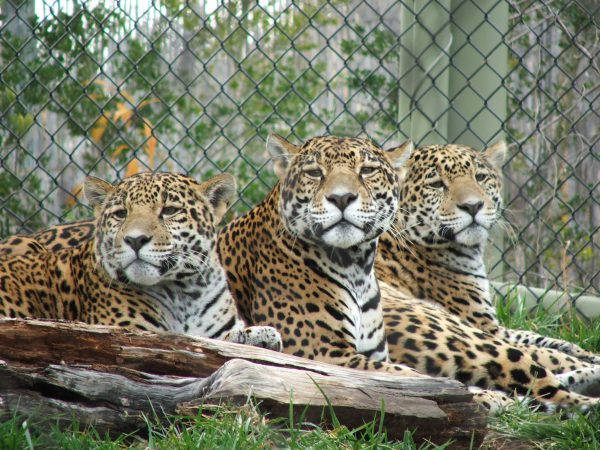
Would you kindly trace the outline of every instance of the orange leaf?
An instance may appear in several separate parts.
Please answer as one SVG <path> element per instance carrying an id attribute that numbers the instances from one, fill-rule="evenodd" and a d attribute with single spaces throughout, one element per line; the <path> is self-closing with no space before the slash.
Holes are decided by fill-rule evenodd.
<path id="1" fill-rule="evenodd" d="M 147 142 L 146 147 L 146 152 L 148 156 L 149 161 L 149 165 L 152 169 L 154 166 L 154 162 L 156 150 L 157 140 L 155 137 L 151 137 Z"/>
<path id="2" fill-rule="evenodd" d="M 120 120 L 121 120 L 126 124 L 130 119 L 133 113 L 133 110 L 129 108 L 128 104 L 122 103 L 118 103 L 117 109 L 113 114 L 113 120 L 116 122 Z"/>
<path id="3" fill-rule="evenodd" d="M 81 196 L 83 192 L 83 183 L 77 183 L 71 190 L 70 196 L 66 199 L 65 203 L 65 207 L 68 208 L 74 207 L 76 203 L 77 198 L 81 197 Z"/>
<path id="4" fill-rule="evenodd" d="M 90 137 L 95 143 L 99 143 L 103 136 L 106 131 L 108 124 L 108 119 L 103 115 L 96 121 L 94 126 L 90 132 Z"/>
<path id="5" fill-rule="evenodd" d="M 148 137 L 152 136 L 152 123 L 147 119 L 143 119 L 144 131 L 143 129 L 144 136 Z"/>
<path id="6" fill-rule="evenodd" d="M 133 96 L 126 91 L 124 90 L 122 91 L 120 91 L 120 93 L 125 99 L 129 101 L 132 106 L 135 105 L 135 100 Z"/>
<path id="7" fill-rule="evenodd" d="M 148 137 L 147 141 L 145 145 L 145 152 L 148 156 L 149 161 L 149 165 L 151 168 L 154 167 L 154 162 L 156 150 L 157 143 L 157 139 L 152 134 L 152 129 L 151 124 L 148 120 L 144 120 L 144 133 L 146 137 Z"/>
<path id="8" fill-rule="evenodd" d="M 149 104 L 156 103 L 160 101 L 158 98 L 149 98 L 151 99 L 147 99 L 141 102 L 140 103 L 137 107 L 139 109 L 140 109 Z"/>
<path id="9" fill-rule="evenodd" d="M 140 164 L 138 158 L 134 159 L 127 165 L 125 173 L 125 176 L 128 177 L 133 175 L 139 173 L 140 169 Z"/>
<path id="10" fill-rule="evenodd" d="M 96 79 L 95 78 L 94 83 L 105 87 L 109 87 L 109 85 L 107 81 L 100 79 Z"/>
<path id="11" fill-rule="evenodd" d="M 125 144 L 122 144 L 117 147 L 116 147 L 114 153 L 113 151 L 112 159 L 115 159 L 119 157 L 124 151 L 129 149 L 129 146 Z"/>

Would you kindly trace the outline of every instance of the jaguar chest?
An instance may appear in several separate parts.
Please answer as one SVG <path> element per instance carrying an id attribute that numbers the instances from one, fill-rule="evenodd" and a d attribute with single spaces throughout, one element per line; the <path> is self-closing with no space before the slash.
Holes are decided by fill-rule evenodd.
<path id="1" fill-rule="evenodd" d="M 358 353 L 363 353 L 372 349 L 378 344 L 381 338 L 379 331 L 381 323 L 381 311 L 378 304 L 374 304 L 373 299 L 379 299 L 379 291 L 368 294 L 365 294 L 358 298 L 350 294 L 345 297 L 343 303 L 345 307 L 345 314 L 349 317 L 348 324 L 354 337 L 354 344 Z M 370 296 L 371 300 L 366 297 Z"/>
<path id="2" fill-rule="evenodd" d="M 382 314 L 379 287 L 373 274 L 365 274 L 364 270 L 354 266 L 350 271 L 344 271 L 344 277 L 337 280 L 337 287 L 334 298 L 331 299 L 338 313 L 334 318 L 343 331 L 348 334 L 358 353 L 371 352 L 383 340 Z M 337 273 L 330 271 L 332 279 L 336 278 Z"/>

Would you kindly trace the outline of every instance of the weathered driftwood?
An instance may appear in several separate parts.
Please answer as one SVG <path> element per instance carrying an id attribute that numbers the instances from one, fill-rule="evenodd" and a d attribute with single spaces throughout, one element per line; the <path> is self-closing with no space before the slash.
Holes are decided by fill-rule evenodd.
<path id="1" fill-rule="evenodd" d="M 384 410 L 384 424 L 389 436 L 401 438 L 405 429 L 416 430 L 417 438 L 427 438 L 438 444 L 454 438 L 456 448 L 468 447 L 472 439 L 479 443 L 485 432 L 486 413 L 471 401 L 471 395 L 457 382 L 444 379 L 404 378 L 383 373 L 365 372 L 320 363 L 262 349 L 206 339 L 195 339 L 179 335 L 129 332 L 122 329 L 61 322 L 0 319 L 0 411 L 55 416 L 60 414 L 68 420 L 74 417 L 84 424 L 93 424 L 101 431 L 130 431 L 144 426 L 142 414 L 150 416 L 194 411 L 200 405 L 226 403 L 241 404 L 253 397 L 273 416 L 289 417 L 290 401 L 298 418 L 302 415 L 305 421 L 320 421 L 328 402 L 332 403 L 338 421 L 350 427 L 360 426 Z"/>

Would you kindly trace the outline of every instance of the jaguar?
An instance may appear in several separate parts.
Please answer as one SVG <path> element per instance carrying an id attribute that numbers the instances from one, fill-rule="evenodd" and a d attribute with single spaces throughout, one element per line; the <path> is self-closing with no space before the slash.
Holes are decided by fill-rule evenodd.
<path id="1" fill-rule="evenodd" d="M 85 196 L 94 210 L 95 220 L 78 229 L 90 231 L 88 239 L 51 251 L 40 244 L 26 247 L 29 251 L 24 254 L 17 252 L 0 259 L 0 315 L 12 318 L 41 318 L 79 321 L 93 324 L 114 325 L 137 330 L 166 331 L 226 340 L 280 350 L 282 338 L 273 327 L 246 327 L 239 314 L 228 288 L 224 270 L 220 264 L 215 249 L 216 227 L 236 191 L 235 178 L 224 173 L 201 184 L 187 176 L 174 173 L 143 173 L 129 177 L 114 185 L 98 178 L 88 177 L 84 184 Z M 29 245 L 36 242 L 24 239 Z"/>
<path id="2" fill-rule="evenodd" d="M 509 402 L 507 395 L 481 389 L 495 389 L 511 395 L 515 391 L 551 405 L 591 407 L 599 401 L 574 392 L 583 385 L 578 369 L 555 375 L 523 350 L 452 315 L 442 307 L 418 299 L 384 283 L 380 292 L 374 273 L 375 248 L 377 237 L 391 227 L 391 234 L 397 237 L 398 227 L 391 224 L 389 214 L 402 201 L 400 180 L 406 171 L 405 161 L 412 150 L 410 142 L 386 153 L 367 140 L 325 136 L 311 139 L 297 147 L 280 136 L 271 135 L 267 143 L 274 160 L 274 170 L 281 180 L 264 201 L 222 229 L 218 236 L 218 252 L 240 312 L 248 324 L 276 327 L 282 334 L 284 351 L 300 356 L 364 369 L 394 371 L 407 376 L 444 375 L 465 381 L 477 393 L 475 399 L 498 399 Z M 68 242 L 86 235 L 89 221 L 59 226 L 36 235 L 39 245 L 56 250 Z M 408 350 L 405 354 L 395 354 L 396 344 L 402 340 L 398 333 L 404 333 Z M 21 236 L 13 248 L 30 246 L 29 238 Z M 385 321 L 389 338 L 384 339 L 382 310 L 386 310 Z M 388 354 L 388 341 L 392 343 L 391 364 Z"/>
<path id="3" fill-rule="evenodd" d="M 218 250 L 233 295 L 244 318 L 252 324 L 276 327 L 283 337 L 283 351 L 299 356 L 354 368 L 386 371 L 411 376 L 423 376 L 404 366 L 389 363 L 378 284 L 373 270 L 377 238 L 392 224 L 397 212 L 400 179 L 403 175 L 403 166 L 413 146 L 405 145 L 384 150 L 365 139 L 326 136 L 310 139 L 301 148 L 274 134 L 269 137 L 267 146 L 274 160 L 274 170 L 280 181 L 263 201 L 243 216 L 227 224 L 218 235 Z"/>
<path id="4" fill-rule="evenodd" d="M 525 349 L 536 360 L 557 374 L 600 363 L 600 357 L 570 342 L 544 336 L 532 331 L 510 329 L 500 325 L 492 297 L 484 261 L 485 246 L 490 230 L 498 221 L 502 206 L 501 197 L 502 187 L 501 166 L 506 156 L 506 144 L 502 141 L 480 152 L 464 145 L 434 145 L 418 148 L 412 154 L 407 165 L 407 176 L 402 186 L 399 212 L 396 225 L 381 237 L 376 262 L 377 276 L 404 295 L 436 302 L 454 316 L 460 318 L 470 325 Z"/>
<path id="5" fill-rule="evenodd" d="M 455 318 L 442 308 L 420 301 L 396 305 L 395 315 L 388 318 L 385 327 L 404 333 L 403 345 L 408 349 L 402 354 L 390 354 L 383 324 L 382 297 L 375 274 L 374 264 L 378 237 L 392 226 L 390 215 L 400 204 L 402 180 L 406 171 L 405 161 L 414 148 L 410 142 L 386 152 L 365 139 L 324 136 L 312 138 L 299 147 L 277 135 L 271 135 L 267 143 L 279 182 L 263 202 L 224 227 L 218 235 L 218 253 L 226 271 L 232 293 L 244 318 L 254 325 L 274 326 L 281 332 L 285 353 L 363 369 L 374 370 L 402 365 L 401 373 L 407 374 L 405 367 L 410 365 L 421 374 L 456 378 L 472 387 L 530 396 L 541 403 L 564 407 L 577 406 L 584 410 L 599 404 L 600 400 L 569 390 L 569 385 L 580 387 L 578 373 L 574 370 L 558 376 L 534 361 L 530 355 L 511 344 Z M 591 374 L 598 379 L 599 367 Z M 386 291 L 384 296 L 391 300 L 393 296 Z"/>

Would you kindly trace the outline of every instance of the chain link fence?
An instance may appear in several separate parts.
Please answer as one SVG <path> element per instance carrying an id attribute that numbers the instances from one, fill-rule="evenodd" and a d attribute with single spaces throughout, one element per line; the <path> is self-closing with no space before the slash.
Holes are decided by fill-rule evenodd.
<path id="1" fill-rule="evenodd" d="M 241 213 L 261 199 L 274 183 L 263 141 L 270 130 L 299 141 L 318 134 L 367 135 L 382 145 L 411 138 L 418 144 L 458 142 L 480 149 L 502 137 L 509 143 L 510 155 L 505 167 L 505 214 L 489 258 L 492 278 L 550 289 L 568 290 L 575 296 L 600 294 L 600 158 L 599 154 L 600 58 L 600 7 L 595 0 L 436 0 L 352 0 L 306 1 L 272 0 L 119 1 L 5 0 L 0 3 L 0 238 L 91 215 L 78 195 L 87 173 L 111 180 L 142 170 L 175 170 L 204 178 L 225 170 L 237 176 L 240 187 L 233 213 Z"/>

